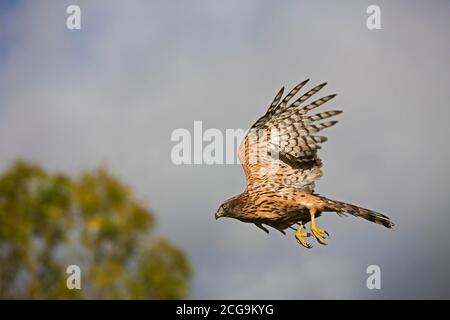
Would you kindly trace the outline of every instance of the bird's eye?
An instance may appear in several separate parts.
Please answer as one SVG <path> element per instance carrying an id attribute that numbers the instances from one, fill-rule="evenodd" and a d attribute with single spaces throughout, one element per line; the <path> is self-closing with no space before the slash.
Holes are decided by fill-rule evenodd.
<path id="1" fill-rule="evenodd" d="M 223 209 L 227 209 L 227 205 L 225 204 L 223 204 L 222 207 Z"/>

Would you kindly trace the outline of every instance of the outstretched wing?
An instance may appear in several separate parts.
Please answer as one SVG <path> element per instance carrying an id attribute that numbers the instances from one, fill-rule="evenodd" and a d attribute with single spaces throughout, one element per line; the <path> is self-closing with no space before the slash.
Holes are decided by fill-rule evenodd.
<path id="1" fill-rule="evenodd" d="M 295 187 L 311 193 L 314 188 L 314 182 L 322 176 L 322 163 L 317 153 L 327 138 L 316 134 L 324 129 L 335 125 L 338 121 L 321 121 L 341 113 L 343 111 L 334 110 L 311 114 L 309 112 L 335 97 L 336 94 L 325 96 L 301 107 L 300 105 L 323 88 L 327 83 L 323 83 L 308 91 L 290 104 L 289 102 L 309 80 L 309 78 L 296 86 L 282 99 L 284 88 L 279 91 L 266 113 L 251 128 L 245 137 L 239 149 L 239 156 L 247 177 L 248 188 L 256 187 L 264 184 L 274 188 L 285 187 Z"/>

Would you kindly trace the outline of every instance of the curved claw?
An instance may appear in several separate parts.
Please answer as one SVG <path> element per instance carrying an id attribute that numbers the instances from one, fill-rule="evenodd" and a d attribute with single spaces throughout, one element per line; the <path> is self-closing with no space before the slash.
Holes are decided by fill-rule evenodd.
<path id="1" fill-rule="evenodd" d="M 310 243 L 303 239 L 299 240 L 301 239 L 297 239 L 297 242 L 306 248 L 308 248 L 309 249 L 313 247 Z"/>
<path id="2" fill-rule="evenodd" d="M 316 227 L 312 227 L 311 230 L 313 234 L 319 243 L 323 245 L 327 245 L 327 243 L 325 241 L 325 233 L 329 238 L 329 235 L 327 231 L 320 229 Z"/>
<path id="3" fill-rule="evenodd" d="M 306 237 L 310 237 L 311 235 L 311 233 L 306 232 L 302 232 L 303 228 L 303 227 L 301 224 L 295 234 L 295 239 L 296 237 L 297 242 L 306 248 L 312 248 L 312 245 L 302 238 Z"/>
<path id="4" fill-rule="evenodd" d="M 316 235 L 315 237 L 318 242 L 323 245 L 327 245 L 327 244 L 323 238 L 319 236 Z"/>

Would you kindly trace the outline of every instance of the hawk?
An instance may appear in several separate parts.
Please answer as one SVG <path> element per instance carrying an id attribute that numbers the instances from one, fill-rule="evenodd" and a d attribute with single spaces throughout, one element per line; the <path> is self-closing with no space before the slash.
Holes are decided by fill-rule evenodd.
<path id="1" fill-rule="evenodd" d="M 322 175 L 322 162 L 318 155 L 318 151 L 327 138 L 316 134 L 324 129 L 334 126 L 338 121 L 323 121 L 343 112 L 336 110 L 322 112 L 310 115 L 310 111 L 334 98 L 336 94 L 328 95 L 307 104 L 303 103 L 326 86 L 325 82 L 311 89 L 289 104 L 292 99 L 305 85 L 310 80 L 308 79 L 295 86 L 283 99 L 284 86 L 277 94 L 264 116 L 258 119 L 247 133 L 239 148 L 239 155 L 247 180 L 246 191 L 224 202 L 215 213 L 215 218 L 227 217 L 254 224 L 265 232 L 269 232 L 265 225 L 276 229 L 285 234 L 285 229 L 290 228 L 296 230 L 295 237 L 299 244 L 307 248 L 313 247 L 303 238 L 314 236 L 319 243 L 325 245 L 328 232 L 317 227 L 316 220 L 323 212 L 336 212 L 339 216 L 352 215 L 393 229 L 394 224 L 388 217 L 380 213 L 343 202 L 332 200 L 314 193 L 315 183 Z M 310 233 L 304 231 L 304 225 L 310 223 Z"/>

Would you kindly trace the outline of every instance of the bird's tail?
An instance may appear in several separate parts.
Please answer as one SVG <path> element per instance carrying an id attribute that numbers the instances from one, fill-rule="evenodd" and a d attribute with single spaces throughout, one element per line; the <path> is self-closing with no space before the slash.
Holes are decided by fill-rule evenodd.
<path id="1" fill-rule="evenodd" d="M 340 215 L 346 215 L 347 213 L 357 217 L 360 217 L 372 222 L 382 225 L 388 228 L 392 228 L 396 225 L 390 220 L 390 218 L 380 213 L 375 212 L 371 210 L 363 208 L 350 204 L 329 199 L 324 197 L 320 197 L 327 205 L 327 211 L 332 211 L 337 213 Z"/>

